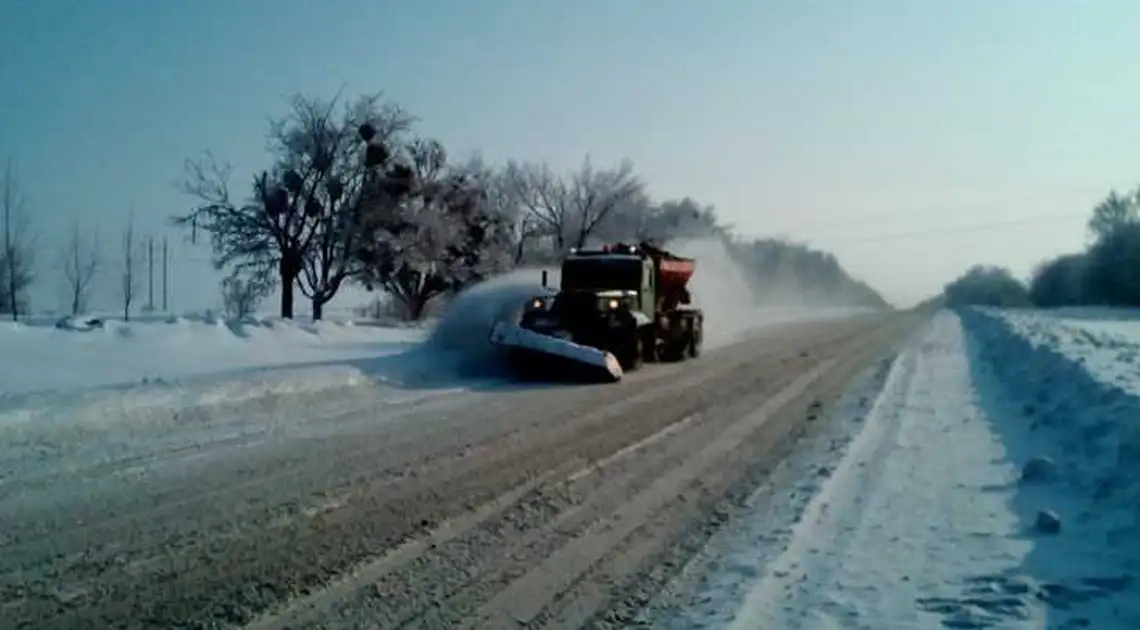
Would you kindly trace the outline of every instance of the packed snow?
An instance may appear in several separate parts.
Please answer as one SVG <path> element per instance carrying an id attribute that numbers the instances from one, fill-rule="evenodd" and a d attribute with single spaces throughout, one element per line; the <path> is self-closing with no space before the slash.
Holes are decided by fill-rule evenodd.
<path id="1" fill-rule="evenodd" d="M 269 367 L 308 365 L 372 358 L 406 351 L 423 337 L 423 330 L 332 322 L 304 323 L 265 318 L 234 322 L 206 316 L 181 316 L 163 320 L 125 322 L 117 319 L 99 319 L 93 326 L 86 317 L 59 326 L 0 322 L 0 397 L 49 390 L 65 390 L 169 381 L 180 378 Z"/>
<path id="2" fill-rule="evenodd" d="M 1120 359 L 1121 344 L 1140 333 L 1140 322 L 1120 318 L 1114 344 L 1083 345 L 1083 362 L 1057 348 L 1085 330 L 1057 314 L 966 311 L 960 316 L 943 311 L 898 354 L 878 364 L 839 406 L 829 428 L 808 438 L 751 498 L 742 515 L 720 530 L 683 570 L 641 620 L 650 628 L 1140 628 L 1140 600 L 1135 582 L 1140 558 L 1135 506 L 1140 498 L 1140 438 L 1132 421 L 1140 416 L 1140 402 L 1131 387 L 1123 388 L 1094 369 Z"/>

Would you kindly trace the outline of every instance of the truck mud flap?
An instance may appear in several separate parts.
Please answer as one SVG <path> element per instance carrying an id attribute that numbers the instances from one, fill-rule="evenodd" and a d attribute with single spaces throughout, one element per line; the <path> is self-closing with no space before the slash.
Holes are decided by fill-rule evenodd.
<path id="1" fill-rule="evenodd" d="M 525 378 L 548 380 L 569 380 L 589 382 L 619 382 L 624 374 L 616 357 L 610 353 L 563 339 L 534 332 L 506 322 L 500 322 L 493 327 L 490 336 L 491 343 L 501 348 L 507 353 L 508 359 L 519 375 Z"/>

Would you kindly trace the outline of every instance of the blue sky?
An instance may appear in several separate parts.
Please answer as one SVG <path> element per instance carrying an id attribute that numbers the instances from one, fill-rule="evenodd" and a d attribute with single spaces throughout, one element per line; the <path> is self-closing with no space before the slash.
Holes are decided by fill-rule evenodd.
<path id="1" fill-rule="evenodd" d="M 140 230 L 172 238 L 174 308 L 200 308 L 216 300 L 216 278 L 202 262 L 209 252 L 185 244 L 165 222 L 192 202 L 174 188 L 185 159 L 209 149 L 234 163 L 237 187 L 263 163 L 267 117 L 283 111 L 284 97 L 294 91 L 323 95 L 382 91 L 423 119 L 419 128 L 460 154 L 477 149 L 490 159 L 537 158 L 568 169 L 589 153 L 598 164 L 631 157 L 657 197 L 690 195 L 715 206 L 744 234 L 789 236 L 835 252 L 848 269 L 902 304 L 922 299 L 974 261 L 1007 264 L 1024 275 L 1040 258 L 1082 247 L 1086 212 L 1108 188 L 1140 184 L 1140 3 L 1124 1 L 966 0 L 944 3 L 922 0 L 689 0 L 430 0 L 420 3 L 353 0 L 8 0 L 0 4 L 0 155 L 16 159 L 42 248 L 37 306 L 56 306 L 60 285 L 53 260 L 65 227 L 76 217 L 115 240 L 133 203 Z"/>

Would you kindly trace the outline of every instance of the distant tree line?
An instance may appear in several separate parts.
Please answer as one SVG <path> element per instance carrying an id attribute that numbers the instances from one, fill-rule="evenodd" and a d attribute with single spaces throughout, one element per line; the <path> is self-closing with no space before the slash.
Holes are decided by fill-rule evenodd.
<path id="1" fill-rule="evenodd" d="M 1027 284 L 1020 281 L 1008 269 L 990 266 L 974 266 L 965 275 L 946 286 L 944 294 L 949 305 L 1031 306 L 1046 308 L 1068 306 L 1109 306 L 1140 307 L 1140 189 L 1126 194 L 1113 191 L 1094 207 L 1087 225 L 1091 238 L 1089 246 L 1082 252 L 1060 255 L 1038 264 Z"/>

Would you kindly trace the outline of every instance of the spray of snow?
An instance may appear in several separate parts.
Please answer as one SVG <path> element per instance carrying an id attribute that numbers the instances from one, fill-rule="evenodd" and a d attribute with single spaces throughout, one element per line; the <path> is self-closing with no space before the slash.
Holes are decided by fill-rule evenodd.
<path id="1" fill-rule="evenodd" d="M 477 284 L 461 292 L 448 304 L 424 346 L 425 351 L 440 361 L 441 366 L 465 376 L 496 376 L 504 373 L 500 350 L 490 342 L 490 334 L 494 324 L 505 321 L 517 322 L 527 301 L 548 291 L 541 286 L 541 269 L 528 268 L 518 270 Z M 558 275 L 552 271 L 549 276 L 556 282 Z"/>
<path id="2" fill-rule="evenodd" d="M 706 320 L 705 345 L 710 348 L 720 347 L 734 342 L 751 331 L 773 324 L 851 316 L 869 310 L 861 308 L 826 308 L 810 305 L 795 289 L 773 283 L 765 283 L 733 257 L 723 239 L 713 236 L 670 241 L 665 248 L 678 255 L 695 259 L 697 266 L 689 286 L 695 304 L 704 310 Z"/>
<path id="3" fill-rule="evenodd" d="M 694 303 L 702 308 L 706 314 L 705 344 L 709 347 L 722 346 L 737 338 L 743 332 L 755 327 L 757 323 L 757 315 L 753 300 L 754 290 L 743 267 L 734 261 L 723 241 L 715 237 L 708 237 L 669 242 L 665 248 L 678 255 L 695 259 L 697 266 L 689 287 Z"/>

